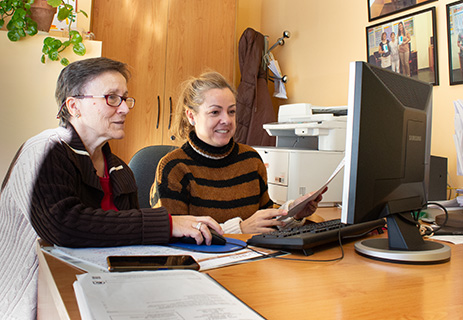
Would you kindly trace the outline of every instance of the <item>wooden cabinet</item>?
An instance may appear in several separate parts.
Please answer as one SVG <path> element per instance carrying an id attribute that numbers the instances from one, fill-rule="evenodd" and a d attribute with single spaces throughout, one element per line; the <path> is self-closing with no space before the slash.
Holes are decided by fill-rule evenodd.
<path id="1" fill-rule="evenodd" d="M 136 1 L 114 0 L 93 0 L 92 21 L 92 29 L 97 40 L 102 40 L 102 56 L 126 62 L 131 68 L 132 76 L 129 82 L 129 94 L 136 98 L 136 106 L 128 115 L 126 123 L 126 138 L 111 142 L 112 151 L 128 162 L 135 152 L 148 145 L 161 144 L 181 145 L 181 141 L 173 141 L 169 130 L 179 93 L 181 83 L 190 76 L 196 76 L 207 70 L 215 70 L 221 73 L 233 84 L 235 46 L 236 0 L 140 0 Z"/>

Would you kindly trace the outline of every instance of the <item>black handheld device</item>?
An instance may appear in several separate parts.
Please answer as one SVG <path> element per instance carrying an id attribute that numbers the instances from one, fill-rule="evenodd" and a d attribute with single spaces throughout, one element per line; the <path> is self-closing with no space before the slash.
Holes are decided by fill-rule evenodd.
<path id="1" fill-rule="evenodd" d="M 158 270 L 177 269 L 188 269 L 199 270 L 199 265 L 193 257 L 188 255 L 179 255 L 157 256 L 146 255 L 148 256 L 107 256 L 108 270 L 111 272 L 134 271 Z"/>

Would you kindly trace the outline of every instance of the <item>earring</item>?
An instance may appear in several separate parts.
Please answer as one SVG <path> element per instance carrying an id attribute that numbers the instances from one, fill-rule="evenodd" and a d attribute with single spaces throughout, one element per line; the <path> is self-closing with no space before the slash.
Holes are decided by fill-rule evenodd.
<path id="1" fill-rule="evenodd" d="M 193 126 L 195 126 L 195 121 L 193 120 L 189 120 L 190 124 Z"/>
<path id="2" fill-rule="evenodd" d="M 80 119 L 80 114 L 79 113 L 74 116 L 78 119 L 79 117 Z"/>

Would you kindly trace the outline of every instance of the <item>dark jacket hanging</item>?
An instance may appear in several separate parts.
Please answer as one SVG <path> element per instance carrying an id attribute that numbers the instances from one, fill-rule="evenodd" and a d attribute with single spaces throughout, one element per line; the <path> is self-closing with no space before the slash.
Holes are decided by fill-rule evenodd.
<path id="1" fill-rule="evenodd" d="M 253 146 L 275 146 L 275 137 L 269 136 L 263 127 L 263 124 L 277 121 L 273 107 L 267 84 L 267 73 L 262 66 L 262 57 L 264 49 L 264 36 L 260 33 L 248 27 L 243 33 L 239 42 L 239 61 L 241 76 L 241 82 L 238 87 L 237 108 L 237 126 L 235 136 L 235 141 Z"/>

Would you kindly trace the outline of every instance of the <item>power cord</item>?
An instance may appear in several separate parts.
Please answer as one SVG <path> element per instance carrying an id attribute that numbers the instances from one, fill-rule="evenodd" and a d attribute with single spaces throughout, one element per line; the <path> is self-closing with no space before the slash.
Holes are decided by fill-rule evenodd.
<path id="1" fill-rule="evenodd" d="M 415 221 L 418 222 L 420 226 L 420 231 L 423 236 L 432 236 L 435 232 L 439 230 L 446 225 L 446 224 L 448 220 L 448 212 L 446 208 L 442 204 L 434 202 L 428 202 L 421 207 L 420 211 L 416 212 L 417 213 L 412 213 L 412 215 Z M 421 211 L 429 206 L 430 205 L 434 205 L 438 207 L 443 210 L 445 214 L 445 218 L 443 223 L 435 228 L 419 223 L 419 219 L 419 215 Z"/>
<path id="2" fill-rule="evenodd" d="M 264 253 L 254 249 L 249 246 L 242 246 L 242 248 L 246 248 L 254 252 L 259 254 L 265 258 L 272 258 L 276 259 L 293 261 L 312 262 L 333 262 L 342 260 L 344 258 L 345 254 L 342 242 L 343 239 L 349 239 L 362 237 L 368 234 L 373 231 L 379 228 L 374 228 L 363 233 L 347 236 L 341 237 L 341 224 L 338 228 L 338 239 L 339 247 L 341 251 L 341 256 L 336 258 L 330 259 L 310 259 L 292 258 L 282 257 L 271 254 Z M 289 254 L 291 253 L 283 251 L 279 251 Z"/>
<path id="3" fill-rule="evenodd" d="M 332 262 L 339 261 L 343 259 L 345 254 L 344 251 L 344 249 L 342 243 L 341 230 L 341 226 L 339 226 L 338 231 L 338 241 L 341 252 L 341 256 L 337 258 L 329 259 L 303 259 L 295 258 L 277 257 L 273 257 L 276 259 L 285 260 L 296 261 L 315 262 Z"/>

